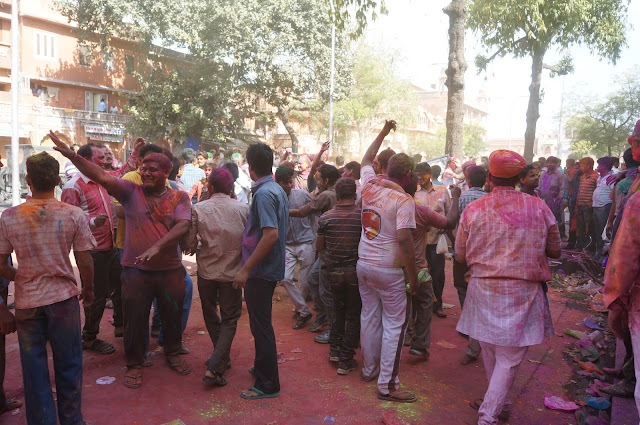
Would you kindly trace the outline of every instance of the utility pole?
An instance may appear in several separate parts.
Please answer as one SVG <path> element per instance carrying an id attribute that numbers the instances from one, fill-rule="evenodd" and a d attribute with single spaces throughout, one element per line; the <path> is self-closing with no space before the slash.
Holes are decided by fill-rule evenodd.
<path id="1" fill-rule="evenodd" d="M 332 19 L 331 47 L 331 71 L 330 78 L 329 121 L 329 136 L 330 148 L 329 155 L 331 155 L 333 146 L 333 105 L 334 89 L 335 67 L 335 38 L 336 34 L 335 17 L 335 11 L 334 7 L 333 0 L 330 0 L 329 3 L 330 3 Z"/>
<path id="2" fill-rule="evenodd" d="M 11 148 L 12 190 L 12 205 L 16 207 L 20 202 L 19 158 L 19 125 L 18 121 L 19 79 L 19 33 L 18 0 L 12 0 L 11 23 Z"/>

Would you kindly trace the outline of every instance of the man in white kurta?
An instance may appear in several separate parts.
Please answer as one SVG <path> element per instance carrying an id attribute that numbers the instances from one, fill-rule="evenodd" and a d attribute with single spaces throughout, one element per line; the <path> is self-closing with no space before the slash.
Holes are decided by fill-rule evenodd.
<path id="1" fill-rule="evenodd" d="M 549 308 L 543 286 L 551 277 L 547 256 L 556 258 L 560 256 L 560 236 L 554 215 L 543 201 L 514 189 L 519 173 L 526 164 L 524 158 L 512 151 L 495 151 L 490 158 L 490 180 L 492 192 L 468 205 L 461 216 L 455 248 L 457 261 L 466 262 L 470 269 L 470 278 L 466 299 L 457 330 L 479 341 L 482 349 L 482 355 L 489 382 L 489 386 L 479 410 L 479 425 L 496 424 L 498 416 L 504 410 L 508 393 L 513 383 L 517 368 L 524 358 L 529 346 L 539 344 L 553 333 Z"/>

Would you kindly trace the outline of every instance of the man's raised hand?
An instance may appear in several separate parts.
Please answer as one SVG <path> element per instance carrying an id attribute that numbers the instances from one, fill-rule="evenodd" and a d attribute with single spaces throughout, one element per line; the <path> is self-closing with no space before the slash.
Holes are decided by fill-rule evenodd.
<path id="1" fill-rule="evenodd" d="M 134 152 L 139 153 L 140 149 L 146 144 L 146 140 L 144 138 L 140 137 L 138 137 L 135 141 L 134 148 Z"/>
<path id="2" fill-rule="evenodd" d="M 386 120 L 385 123 L 383 130 L 386 133 L 384 134 L 389 134 L 391 130 L 394 130 L 395 131 L 397 127 L 396 121 L 394 120 Z"/>
<path id="3" fill-rule="evenodd" d="M 54 149 L 59 152 L 64 156 L 70 159 L 77 154 L 68 146 L 57 137 L 51 129 L 48 135 L 52 141 L 55 145 Z"/>
<path id="4" fill-rule="evenodd" d="M 330 143 L 331 142 L 327 141 L 323 143 L 320 150 L 320 154 L 322 154 L 327 151 L 328 151 L 330 147 Z"/>

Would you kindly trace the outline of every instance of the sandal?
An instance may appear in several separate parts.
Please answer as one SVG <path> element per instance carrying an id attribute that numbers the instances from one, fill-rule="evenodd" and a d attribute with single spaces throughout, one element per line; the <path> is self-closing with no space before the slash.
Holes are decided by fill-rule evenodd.
<path id="1" fill-rule="evenodd" d="M 249 373 L 255 377 L 257 377 L 256 373 L 255 368 L 253 365 L 251 368 L 250 366 Z"/>
<path id="2" fill-rule="evenodd" d="M 469 406 L 475 410 L 479 410 L 479 409 L 483 402 L 483 398 L 479 398 L 469 402 Z M 503 421 L 507 420 L 510 416 L 510 410 L 506 409 L 503 409 L 500 413 L 497 418 Z"/>
<path id="3" fill-rule="evenodd" d="M 205 374 L 202 379 L 208 384 L 216 386 L 223 386 L 227 385 L 228 381 L 223 376 L 218 374 L 214 372 L 212 377 L 210 377 Z"/>
<path id="4" fill-rule="evenodd" d="M 140 388 L 142 384 L 142 369 L 139 367 L 132 367 L 127 370 L 124 377 L 123 383 L 127 388 L 136 389 Z"/>
<path id="5" fill-rule="evenodd" d="M 178 356 L 167 356 L 167 362 L 170 368 L 176 372 L 181 375 L 188 375 L 191 371 L 190 365 L 182 358 Z"/>
<path id="6" fill-rule="evenodd" d="M 405 403 L 412 403 L 417 401 L 417 396 L 413 393 L 408 391 L 402 390 L 397 390 L 386 395 L 384 394 L 378 393 L 378 399 L 389 401 Z"/>
<path id="7" fill-rule="evenodd" d="M 242 398 L 251 400 L 258 399 L 270 398 L 274 398 L 279 396 L 279 392 L 273 393 L 265 393 L 255 387 L 250 387 L 248 390 L 244 391 L 240 394 Z M 248 392 L 251 391 L 255 393 L 255 395 L 250 394 L 246 394 L 246 392 Z"/>
<path id="8" fill-rule="evenodd" d="M 0 414 L 16 409 L 22 406 L 22 402 L 19 401 L 14 399 L 9 399 L 11 400 L 6 400 L 4 406 L 0 406 Z"/>
<path id="9" fill-rule="evenodd" d="M 94 352 L 98 354 L 106 355 L 115 352 L 115 347 L 111 344 L 105 341 L 99 339 L 95 339 L 91 341 L 83 341 L 83 349 L 89 350 Z"/>

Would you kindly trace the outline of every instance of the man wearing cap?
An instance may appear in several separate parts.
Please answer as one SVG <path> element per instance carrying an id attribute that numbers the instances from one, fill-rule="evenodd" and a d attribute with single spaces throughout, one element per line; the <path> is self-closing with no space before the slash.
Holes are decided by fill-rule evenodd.
<path id="1" fill-rule="evenodd" d="M 468 170 L 471 166 L 475 166 L 476 164 L 474 160 L 468 160 L 462 164 L 462 171 L 464 176 L 464 180 L 457 185 L 461 189 L 461 193 L 465 193 L 469 188 L 468 179 L 469 181 Z"/>
<path id="2" fill-rule="evenodd" d="M 505 149 L 492 152 L 489 161 L 489 180 L 491 193 L 469 204 L 462 213 L 456 241 L 456 260 L 470 267 L 470 278 L 464 307 L 456 330 L 479 340 L 489 383 L 485 397 L 469 404 L 479 410 L 479 425 L 496 424 L 499 416 L 505 418 L 510 404 L 506 397 L 514 381 L 517 368 L 524 358 L 529 346 L 539 344 L 553 333 L 550 313 L 542 282 L 551 280 L 551 271 L 546 257 L 559 258 L 561 241 L 555 217 L 543 200 L 515 190 L 520 173 L 527 163 L 521 155 Z"/>

